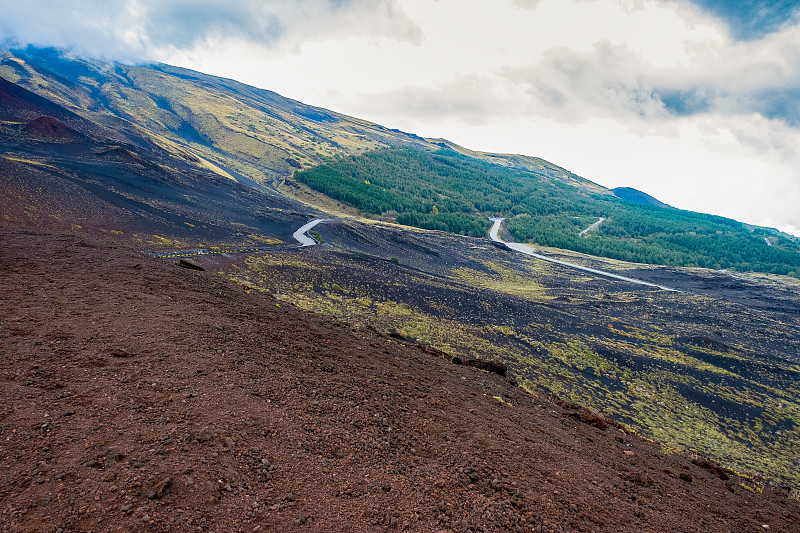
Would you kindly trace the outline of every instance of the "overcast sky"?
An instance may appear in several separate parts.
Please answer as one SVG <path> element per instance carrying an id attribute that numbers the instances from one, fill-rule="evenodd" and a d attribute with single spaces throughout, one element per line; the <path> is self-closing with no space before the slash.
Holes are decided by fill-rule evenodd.
<path id="1" fill-rule="evenodd" d="M 120 60 L 156 60 L 242 81 L 308 103 L 428 137 L 444 137 L 472 149 L 537 155 L 608 187 L 636 187 L 676 207 L 715 213 L 800 234 L 800 13 L 795 0 L 145 0 L 118 2 L 106 0 L 0 0 L 0 38 L 17 42 L 68 47 L 78 52 Z"/>

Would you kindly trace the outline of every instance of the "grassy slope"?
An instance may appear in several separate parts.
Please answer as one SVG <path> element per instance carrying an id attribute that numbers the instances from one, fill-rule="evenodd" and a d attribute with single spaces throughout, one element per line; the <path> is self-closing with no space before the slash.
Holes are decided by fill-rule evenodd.
<path id="1" fill-rule="evenodd" d="M 106 65 L 77 59 L 65 60 L 52 51 L 29 50 L 25 52 L 6 53 L 0 68 L 0 75 L 79 113 L 91 115 L 94 120 L 126 126 L 145 130 L 156 142 L 170 144 L 176 143 L 260 183 L 286 177 L 296 168 L 315 164 L 322 156 L 359 151 L 385 145 L 398 135 L 375 125 L 315 108 L 235 82 L 163 65 L 144 66 Z"/>

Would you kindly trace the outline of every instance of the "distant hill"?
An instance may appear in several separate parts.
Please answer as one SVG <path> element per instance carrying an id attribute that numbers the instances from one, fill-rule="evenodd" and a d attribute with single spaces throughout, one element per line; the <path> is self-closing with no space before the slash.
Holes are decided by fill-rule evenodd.
<path id="1" fill-rule="evenodd" d="M 210 162 L 218 172 L 246 183 L 276 185 L 299 169 L 311 168 L 334 156 L 355 155 L 382 148 L 413 147 L 436 151 L 444 146 L 499 165 L 546 172 L 552 177 L 595 192 L 607 190 L 542 159 L 524 156 L 473 152 L 441 139 L 431 140 L 286 98 L 273 92 L 234 81 L 164 64 L 126 65 L 65 56 L 55 49 L 29 47 L 25 49 L 0 51 L 0 76 L 93 121 L 139 136 L 144 135 L 167 150 L 186 149 Z"/>
<path id="2" fill-rule="evenodd" d="M 86 158 L 109 165 L 104 177 L 94 181 L 110 187 L 120 178 L 118 162 L 134 166 L 146 161 L 156 164 L 145 172 L 189 175 L 194 188 L 223 178 L 226 192 L 230 181 L 271 195 L 270 205 L 291 194 L 309 205 L 332 206 L 331 198 L 366 215 L 417 227 L 483 237 L 488 227 L 487 217 L 498 213 L 509 218 L 507 228 L 515 240 L 641 263 L 759 271 L 800 276 L 800 243 L 774 231 L 750 227 L 731 219 L 673 209 L 644 193 L 626 187 L 612 191 L 545 160 L 529 156 L 472 151 L 444 139 L 427 139 L 286 98 L 273 92 L 233 81 L 163 64 L 128 65 L 67 57 L 56 49 L 0 50 L 0 76 L 14 83 L 0 87 L 16 105 L 16 117 L 28 123 L 19 134 L 19 124 L 6 123 L 2 128 L 23 152 L 22 139 L 60 142 L 60 165 L 85 171 Z M 80 162 L 62 160 L 66 150 L 81 134 L 98 143 Z M 193 195 L 168 187 L 153 187 L 148 194 L 168 196 L 176 210 Z M 253 211 L 226 203 L 213 225 L 217 227 L 244 222 L 228 217 L 226 213 Z M 589 234 L 580 232 L 601 218 L 604 222 Z M 34 108 L 53 118 L 38 122 Z M 130 188 L 137 177 L 130 172 L 123 190 Z M 225 201 L 241 198 L 241 192 L 231 190 Z M 20 89 L 36 93 L 19 100 Z M 191 220 L 177 226 L 201 227 Z"/>
<path id="3" fill-rule="evenodd" d="M 534 170 L 490 163 L 444 146 L 435 152 L 411 149 L 383 149 L 355 156 L 331 159 L 324 164 L 295 174 L 296 180 L 339 201 L 358 208 L 362 213 L 394 218 L 399 224 L 483 237 L 489 229 L 488 216 L 499 214 L 508 218 L 507 228 L 515 240 L 633 262 L 719 269 L 753 270 L 800 276 L 800 243 L 779 233 L 767 243 L 765 237 L 773 234 L 723 217 L 675 209 L 660 203 L 633 203 L 616 197 L 606 190 L 594 191 L 553 177 L 546 168 Z M 590 233 L 581 232 L 601 218 L 603 222 Z"/>
<path id="4" fill-rule="evenodd" d="M 672 207 L 643 192 L 630 187 L 618 187 L 611 189 L 612 193 L 619 198 L 634 203 L 656 205 L 662 207 Z"/>

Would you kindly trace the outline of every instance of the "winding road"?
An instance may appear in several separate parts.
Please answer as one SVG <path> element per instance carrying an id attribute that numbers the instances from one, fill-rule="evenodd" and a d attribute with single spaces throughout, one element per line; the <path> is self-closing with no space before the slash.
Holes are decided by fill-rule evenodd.
<path id="1" fill-rule="evenodd" d="M 294 232 L 293 237 L 296 240 L 300 243 L 300 247 L 312 246 L 318 244 L 316 240 L 308 236 L 308 232 L 318 224 L 331 219 L 316 218 L 307 223 Z"/>
<path id="2" fill-rule="evenodd" d="M 277 249 L 286 249 L 287 247 L 270 246 L 268 247 L 234 248 L 216 250 L 208 249 L 179 250 L 161 251 L 144 251 L 145 254 L 158 258 L 180 258 L 207 255 L 230 254 L 240 254 L 255 253 L 267 251 L 273 251 Z M 287 248 L 301 248 L 318 244 L 316 240 L 306 234 L 319 223 L 329 221 L 334 219 L 327 219 L 317 218 L 308 222 L 293 233 L 293 238 L 299 242 L 299 245 L 290 246 Z"/>
<path id="3" fill-rule="evenodd" d="M 489 234 L 492 241 L 503 244 L 511 250 L 539 259 L 571 268 L 595 274 L 601 276 L 646 286 L 653 287 L 672 292 L 684 292 L 677 289 L 623 276 L 609 272 L 595 269 L 563 261 L 536 253 L 530 246 L 523 244 L 506 242 L 499 238 L 498 233 L 500 226 L 504 219 L 501 217 L 495 217 L 488 219 L 494 222 Z"/>
<path id="4" fill-rule="evenodd" d="M 652 287 L 672 292 L 684 292 L 677 289 L 623 276 L 610 272 L 599 270 L 560 260 L 536 253 L 531 247 L 525 244 L 509 242 L 504 241 L 497 235 L 504 218 L 493 217 L 489 219 L 494 223 L 489 233 L 491 240 L 508 249 L 539 259 L 571 268 L 605 277 L 640 285 Z M 269 250 L 261 246 L 260 248 L 249 248 L 218 250 L 213 251 L 205 249 L 176 251 L 144 252 L 155 257 L 166 258 L 176 258 L 193 256 L 232 253 L 252 253 Z M 307 234 L 320 223 L 332 220 L 333 219 L 315 218 L 302 226 L 293 233 L 293 238 L 299 242 L 299 246 L 294 246 L 300 248 L 317 245 L 317 241 Z M 593 225 L 595 226 L 602 222 L 602 218 Z"/>

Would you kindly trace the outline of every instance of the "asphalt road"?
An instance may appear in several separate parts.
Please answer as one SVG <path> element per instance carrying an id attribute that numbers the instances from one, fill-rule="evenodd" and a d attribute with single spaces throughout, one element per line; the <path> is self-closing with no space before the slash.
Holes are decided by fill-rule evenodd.
<path id="1" fill-rule="evenodd" d="M 571 268 L 610 278 L 646 286 L 653 287 L 672 292 L 684 292 L 673 288 L 619 275 L 609 272 L 595 269 L 563 261 L 536 253 L 530 246 L 519 243 L 512 243 L 506 242 L 499 238 L 498 233 L 500 226 L 504 219 L 494 217 L 489 219 L 494 222 L 489 235 L 494 242 L 504 244 L 507 248 L 532 257 Z"/>
<path id="2" fill-rule="evenodd" d="M 296 240 L 300 243 L 301 247 L 312 246 L 318 243 L 316 240 L 308 236 L 308 232 L 316 226 L 316 225 L 329 219 L 316 218 L 304 225 L 294 232 L 293 237 Z"/>
<path id="3" fill-rule="evenodd" d="M 216 250 L 206 249 L 180 250 L 161 251 L 157 252 L 152 251 L 144 252 L 149 255 L 159 258 L 180 258 L 205 255 L 254 253 L 279 249 L 276 245 L 267 247 L 233 248 Z M 318 224 L 330 220 L 318 218 L 312 220 L 301 227 L 293 233 L 293 238 L 299 242 L 299 246 L 295 245 L 290 247 L 303 247 L 312 246 L 318 244 L 316 240 L 306 234 Z"/>

